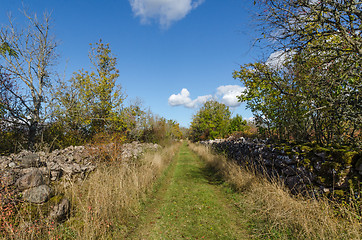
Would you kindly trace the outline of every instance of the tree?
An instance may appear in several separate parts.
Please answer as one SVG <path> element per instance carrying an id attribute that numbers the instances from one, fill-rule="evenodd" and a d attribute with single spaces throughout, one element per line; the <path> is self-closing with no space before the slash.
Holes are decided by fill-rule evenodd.
<path id="1" fill-rule="evenodd" d="M 259 126 L 271 134 L 275 134 L 281 139 L 288 139 L 292 138 L 304 142 L 314 140 L 321 144 L 336 143 L 357 143 L 359 139 L 358 135 L 362 125 L 362 101 L 360 95 L 362 88 L 362 83 L 360 75 L 362 61 L 361 54 L 362 41 L 360 28 L 362 20 L 361 10 L 362 6 L 360 1 L 304 1 L 267 0 L 265 1 L 256 1 L 261 9 L 259 16 L 261 33 L 274 50 L 279 50 L 290 56 L 279 69 L 271 67 L 267 62 L 262 62 L 244 65 L 240 70 L 234 73 L 234 77 L 240 79 L 248 89 L 239 99 L 247 102 L 248 106 L 256 115 L 256 120 Z"/>
<path id="2" fill-rule="evenodd" d="M 95 44 L 91 44 L 91 49 L 89 55 L 90 60 L 94 68 L 92 72 L 81 70 L 74 74 L 70 80 L 68 85 L 61 82 L 55 95 L 60 104 L 54 106 L 54 116 L 60 121 L 65 123 L 68 131 L 81 133 L 84 136 L 90 138 L 98 133 L 120 131 L 124 131 L 124 119 L 122 119 L 122 104 L 125 97 L 121 90 L 121 86 L 116 84 L 119 74 L 116 68 L 116 58 L 112 55 L 109 44 L 103 44 L 101 40 Z"/>
<path id="3" fill-rule="evenodd" d="M 44 14 L 43 19 L 39 20 L 35 14 L 33 18 L 24 11 L 24 15 L 28 21 L 28 27 L 19 31 L 10 18 L 9 25 L 2 27 L 0 32 L 1 52 L 2 58 L 0 59 L 3 73 L 10 77 L 18 85 L 25 88 L 24 92 L 16 92 L 8 89 L 9 93 L 12 94 L 19 104 L 17 111 L 10 108 L 6 109 L 12 117 L 6 120 L 20 122 L 28 127 L 28 144 L 30 149 L 33 149 L 35 139 L 40 127 L 44 122 L 46 118 L 44 109 L 44 105 L 47 101 L 46 89 L 51 86 L 50 82 L 51 76 L 50 68 L 55 63 L 56 53 L 56 44 L 50 33 L 50 15 Z"/>
<path id="4" fill-rule="evenodd" d="M 261 30 L 266 38 L 273 41 L 269 45 L 277 49 L 295 53 L 294 61 L 296 74 L 300 81 L 305 81 L 304 86 L 312 86 L 310 94 L 309 104 L 315 107 L 309 110 L 310 118 L 315 118 L 313 114 L 318 116 L 329 115 L 322 118 L 327 119 L 334 113 L 332 120 L 335 124 L 331 129 L 345 120 L 354 126 L 349 132 L 355 132 L 362 127 L 362 100 L 359 96 L 362 89 L 362 84 L 360 72 L 362 71 L 362 2 L 358 0 L 335 0 L 313 1 L 305 0 L 301 1 L 271 0 L 265 1 L 258 1 L 261 10 L 258 17 L 261 22 Z M 350 141 L 354 139 L 353 134 L 348 134 Z M 329 142 L 328 135 L 325 140 Z M 344 131 L 342 128 L 337 131 Z M 316 100 L 320 104 L 315 104 Z"/>
<path id="5" fill-rule="evenodd" d="M 257 17 L 260 21 L 260 30 L 263 37 L 272 40 L 272 44 L 279 49 L 286 50 L 288 49 L 299 52 L 303 49 L 310 48 L 316 52 L 325 51 L 330 56 L 325 60 L 330 61 L 337 58 L 346 57 L 351 54 L 355 54 L 362 55 L 361 23 L 362 19 L 362 5 L 360 0 L 324 0 L 320 1 L 300 0 L 259 0 L 254 2 L 259 4 L 260 10 Z M 340 41 L 327 41 L 332 36 L 338 38 Z M 333 53 L 340 52 L 337 56 Z"/>
<path id="6" fill-rule="evenodd" d="M 231 118 L 231 119 L 228 126 L 228 133 L 231 134 L 237 132 L 243 132 L 248 129 L 247 122 L 246 120 L 243 120 L 242 116 L 241 116 L 237 114 L 235 117 Z"/>
<path id="7" fill-rule="evenodd" d="M 211 100 L 205 103 L 198 112 L 194 115 L 192 120 L 189 134 L 192 141 L 196 141 L 212 139 L 220 138 L 224 137 L 227 133 L 227 129 L 231 114 L 229 108 L 225 105 L 216 101 Z"/>
<path id="8" fill-rule="evenodd" d="M 121 116 L 123 121 L 123 128 L 122 132 L 124 132 L 127 137 L 128 140 L 133 141 L 139 141 L 143 133 L 143 122 L 145 121 L 146 111 L 147 110 L 144 110 L 140 100 L 136 98 L 136 100 L 132 102 L 129 106 L 123 108 L 121 112 Z"/>
<path id="9" fill-rule="evenodd" d="M 24 138 L 23 134 L 24 130 L 23 126 L 19 124 L 15 121 L 8 121 L 12 118 L 10 113 L 14 113 L 18 111 L 18 104 L 17 100 L 12 93 L 17 91 L 16 88 L 17 88 L 14 82 L 7 74 L 3 74 L 0 66 L 0 154 L 6 154 L 13 153 L 16 149 L 17 145 L 24 144 Z"/>
<path id="10" fill-rule="evenodd" d="M 169 120 L 167 121 L 168 129 L 168 135 L 171 139 L 175 140 L 179 140 L 183 138 L 183 134 L 180 128 L 180 124 L 173 120 Z"/>

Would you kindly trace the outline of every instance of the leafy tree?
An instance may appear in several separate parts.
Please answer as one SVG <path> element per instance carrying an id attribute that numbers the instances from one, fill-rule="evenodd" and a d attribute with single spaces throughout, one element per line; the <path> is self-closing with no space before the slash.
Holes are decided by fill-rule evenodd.
<path id="1" fill-rule="evenodd" d="M 136 101 L 130 104 L 130 106 L 124 107 L 121 112 L 121 116 L 123 121 L 123 125 L 122 123 L 123 128 L 122 132 L 124 132 L 127 137 L 129 141 L 139 141 L 142 135 L 143 131 L 143 123 L 145 120 L 146 112 L 143 108 L 140 101 Z"/>
<path id="2" fill-rule="evenodd" d="M 182 139 L 183 135 L 180 128 L 179 123 L 173 120 L 168 120 L 167 123 L 167 131 L 166 135 L 168 139 L 169 138 L 173 140 L 177 140 Z"/>
<path id="3" fill-rule="evenodd" d="M 60 121 L 66 124 L 67 128 L 72 131 L 76 131 L 81 134 L 89 138 L 100 132 L 124 131 L 124 119 L 122 119 L 122 103 L 125 98 L 120 85 L 116 85 L 116 81 L 119 75 L 116 65 L 116 58 L 112 56 L 109 44 L 103 44 L 101 40 L 95 45 L 91 44 L 91 48 L 89 56 L 94 69 L 92 72 L 81 70 L 73 75 L 68 84 L 61 82 L 55 95 L 60 104 L 54 106 L 54 116 Z"/>
<path id="4" fill-rule="evenodd" d="M 212 139 L 220 138 L 224 137 L 227 133 L 227 129 L 231 114 L 229 108 L 225 105 L 216 101 L 211 100 L 205 103 L 198 112 L 194 115 L 192 120 L 189 134 L 192 141 L 196 141 Z"/>
<path id="5" fill-rule="evenodd" d="M 284 60 L 284 65 L 279 69 L 271 67 L 268 63 L 262 62 L 244 65 L 240 70 L 234 73 L 234 77 L 240 79 L 248 89 L 239 99 L 247 102 L 247 106 L 256 114 L 255 118 L 260 128 L 265 130 L 268 135 L 276 135 L 281 139 L 288 139 L 292 138 L 302 142 L 314 140 L 321 144 L 336 143 L 356 143 L 360 141 L 359 135 L 362 124 L 362 104 L 360 96 L 362 85 L 360 74 L 362 61 L 361 56 L 362 41 L 360 28 L 361 24 L 361 3 L 357 1 L 303 1 L 268 0 L 264 1 L 256 1 L 261 10 L 258 16 L 261 23 L 260 28 L 263 38 L 269 40 L 269 46 L 274 49 L 289 52 L 289 59 Z"/>
<path id="6" fill-rule="evenodd" d="M 317 142 L 322 143 L 359 143 L 358 133 L 362 126 L 362 100 L 360 96 L 362 85 L 361 77 L 355 72 L 362 70 L 358 62 L 361 58 L 359 60 L 354 57 L 344 61 L 334 61 L 327 64 L 319 64 L 325 58 L 323 53 L 311 57 L 308 50 L 304 51 L 295 56 L 295 77 L 302 85 L 304 101 L 309 106 L 309 110 L 304 117 L 308 117 L 312 122 L 314 134 Z M 302 58 L 307 59 L 303 61 L 303 64 L 299 64 Z M 308 54 L 308 58 L 303 57 Z"/>
<path id="7" fill-rule="evenodd" d="M 304 103 L 301 94 L 301 89 L 298 82 L 289 74 L 289 70 L 285 69 L 279 71 L 270 67 L 266 64 L 260 63 L 248 64 L 241 66 L 240 71 L 234 71 L 234 78 L 241 80 L 246 89 L 244 93 L 240 97 L 240 101 L 247 101 L 247 106 L 254 113 L 255 119 L 260 131 L 264 133 L 267 137 L 276 136 L 280 139 L 287 139 L 291 138 L 308 141 L 309 137 L 307 129 L 309 121 L 302 116 L 308 112 L 309 106 Z"/>
<path id="8" fill-rule="evenodd" d="M 346 135 L 352 142 L 355 137 L 353 133 L 358 132 L 362 124 L 362 100 L 359 96 L 362 89 L 361 73 L 362 55 L 362 5 L 361 1 L 332 0 L 324 1 L 295 0 L 291 1 L 281 0 L 258 1 L 261 10 L 258 18 L 261 20 L 261 29 L 268 40 L 272 39 L 271 47 L 296 53 L 293 61 L 295 65 L 295 73 L 300 81 L 304 81 L 304 86 L 311 86 L 308 101 L 311 108 L 308 114 L 313 121 L 317 118 L 322 118 L 328 123 L 334 123 L 328 127 L 315 126 L 315 129 L 323 132 L 327 131 L 336 136 L 321 136 L 320 141 L 328 142 L 342 139 L 342 134 L 334 134 L 334 128 L 341 133 L 347 129 L 336 126 L 345 126 L 344 122 L 348 122 L 349 128 Z"/>
<path id="9" fill-rule="evenodd" d="M 260 9 L 257 18 L 260 22 L 261 35 L 265 38 L 272 41 L 273 46 L 283 50 L 288 49 L 299 52 L 304 49 L 311 48 L 317 53 L 321 51 L 326 52 L 325 60 L 328 61 L 342 57 L 348 57 L 349 54 L 362 54 L 361 24 L 362 18 L 362 5 L 360 0 L 324 0 L 320 1 L 300 0 L 259 0 L 255 2 Z M 338 41 L 329 41 L 331 36 L 338 38 Z M 333 53 L 340 52 L 337 56 Z"/>
<path id="10" fill-rule="evenodd" d="M 7 75 L 20 86 L 25 88 L 26 91 L 21 93 L 9 90 L 9 94 L 12 94 L 19 104 L 16 110 L 9 108 L 5 109 L 12 117 L 7 119 L 18 123 L 20 122 L 28 127 L 28 138 L 29 148 L 33 149 L 35 139 L 40 127 L 44 122 L 47 117 L 44 106 L 47 101 L 47 97 L 46 90 L 51 86 L 50 81 L 51 75 L 50 68 L 54 65 L 56 57 L 56 44 L 50 33 L 50 16 L 45 14 L 43 20 L 39 20 L 35 14 L 33 18 L 24 11 L 24 14 L 28 21 L 28 26 L 20 31 L 15 25 L 11 18 L 8 25 L 1 27 L 0 34 L 0 40 L 1 44 L 0 51 L 2 58 L 0 58 L 0 63 L 2 66 L 2 73 Z"/>
<path id="11" fill-rule="evenodd" d="M 243 132 L 248 129 L 247 122 L 246 120 L 243 120 L 242 116 L 241 116 L 237 114 L 235 117 L 231 118 L 231 119 L 228 126 L 228 133 L 231 134 L 237 132 Z"/>

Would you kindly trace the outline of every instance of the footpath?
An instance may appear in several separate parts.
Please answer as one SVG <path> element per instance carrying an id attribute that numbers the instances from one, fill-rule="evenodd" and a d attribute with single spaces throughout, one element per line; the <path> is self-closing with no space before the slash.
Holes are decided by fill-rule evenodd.
<path id="1" fill-rule="evenodd" d="M 215 174 L 206 167 L 203 161 L 184 144 L 171 165 L 166 172 L 156 191 L 149 201 L 140 217 L 140 223 L 136 228 L 128 239 L 206 239 L 251 239 L 248 236 L 247 225 L 243 219 L 240 209 L 238 209 L 215 177 Z"/>

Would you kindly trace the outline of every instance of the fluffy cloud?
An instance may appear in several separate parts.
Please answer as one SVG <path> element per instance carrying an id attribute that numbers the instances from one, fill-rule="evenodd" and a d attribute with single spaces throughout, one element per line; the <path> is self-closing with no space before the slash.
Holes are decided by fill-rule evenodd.
<path id="1" fill-rule="evenodd" d="M 201 105 L 212 98 L 212 96 L 210 95 L 200 96 L 193 100 L 190 97 L 190 92 L 185 88 L 183 88 L 180 93 L 171 95 L 168 100 L 169 105 L 174 106 L 178 106 L 183 105 L 188 108 L 194 108 L 200 105 Z"/>
<path id="2" fill-rule="evenodd" d="M 182 89 L 180 93 L 171 95 L 168 100 L 169 105 L 174 106 L 184 106 L 188 108 L 195 108 L 203 104 L 207 101 L 212 99 L 217 100 L 221 102 L 230 107 L 236 107 L 240 106 L 240 102 L 238 102 L 237 96 L 240 96 L 245 89 L 246 88 L 236 85 L 224 85 L 226 86 L 221 86 L 217 88 L 217 92 L 214 96 L 210 95 L 200 96 L 193 100 L 190 97 L 190 92 L 185 88 Z"/>
<path id="3" fill-rule="evenodd" d="M 133 12 L 135 16 L 140 17 L 142 23 L 147 23 L 155 19 L 163 28 L 167 28 L 174 22 L 180 20 L 186 16 L 189 12 L 197 7 L 205 1 L 203 0 L 129 0 Z"/>
<path id="4" fill-rule="evenodd" d="M 284 64 L 287 60 L 290 60 L 295 53 L 296 52 L 291 51 L 279 50 L 281 51 L 277 51 L 271 54 L 267 60 L 266 63 L 269 67 L 276 69 L 282 69 Z"/>
<path id="5" fill-rule="evenodd" d="M 285 51 L 281 50 L 276 52 L 275 52 L 270 55 L 266 62 L 266 64 L 270 67 L 277 69 L 281 69 L 282 68 L 284 63 L 286 59 L 286 56 Z"/>
<path id="6" fill-rule="evenodd" d="M 216 96 L 221 98 L 220 101 L 221 102 L 230 107 L 236 107 L 240 106 L 241 103 L 238 100 L 237 96 L 240 96 L 245 89 L 245 87 L 243 87 L 236 85 L 224 85 L 226 86 L 221 86 L 217 88 L 217 91 Z"/>

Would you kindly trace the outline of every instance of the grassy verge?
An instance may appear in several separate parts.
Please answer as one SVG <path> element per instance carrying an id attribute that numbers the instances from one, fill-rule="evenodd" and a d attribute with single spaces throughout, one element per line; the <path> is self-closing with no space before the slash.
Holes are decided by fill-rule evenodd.
<path id="1" fill-rule="evenodd" d="M 206 169 L 204 163 L 183 144 L 177 157 L 173 171 L 170 175 L 170 181 L 165 191 L 156 211 L 152 211 L 152 215 L 148 216 L 137 233 L 132 236 L 133 239 L 248 239 L 241 217 L 220 190 L 218 186 L 214 184 L 214 180 Z"/>
<path id="2" fill-rule="evenodd" d="M 239 207 L 247 217 L 252 235 L 257 239 L 361 239 L 362 233 L 361 219 L 357 216 L 345 206 L 333 206 L 326 200 L 317 201 L 312 199 L 306 199 L 291 196 L 285 188 L 279 182 L 271 182 L 253 172 L 243 168 L 233 162 L 227 160 L 222 156 L 211 154 L 206 147 L 192 144 L 191 149 L 199 155 L 206 163 L 211 168 L 230 186 L 234 189 L 233 197 Z M 344 217 L 335 214 L 335 211 L 342 213 Z"/>
<path id="3" fill-rule="evenodd" d="M 128 232 L 132 230 L 134 224 L 141 209 L 141 203 L 158 178 L 170 163 L 174 155 L 179 148 L 179 144 L 175 144 L 155 153 L 149 153 L 140 159 L 131 161 L 126 161 L 106 163 L 100 164 L 95 172 L 90 175 L 88 179 L 81 184 L 73 184 L 63 190 L 66 196 L 71 200 L 73 208 L 73 213 L 70 219 L 57 228 L 57 236 L 62 239 L 124 239 Z"/>

